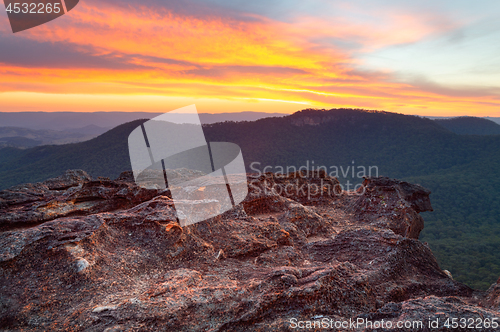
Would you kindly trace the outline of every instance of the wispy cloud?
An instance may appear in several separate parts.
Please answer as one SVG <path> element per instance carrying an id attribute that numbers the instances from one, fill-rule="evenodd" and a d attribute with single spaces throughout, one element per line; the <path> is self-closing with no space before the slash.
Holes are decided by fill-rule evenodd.
<path id="1" fill-rule="evenodd" d="M 50 95 L 55 101 L 60 93 L 119 96 L 144 95 L 177 98 L 197 98 L 246 103 L 250 100 L 285 101 L 307 104 L 314 107 L 366 107 L 411 113 L 417 113 L 424 109 L 440 112 L 460 112 L 477 108 L 492 114 L 498 106 L 499 89 L 488 84 L 457 87 L 423 78 L 403 79 L 404 74 L 395 63 L 403 63 L 394 55 L 400 53 L 406 64 L 404 68 L 410 71 L 423 59 L 407 54 L 410 49 L 419 50 L 422 44 L 440 38 L 458 46 L 470 37 L 466 28 L 472 19 L 445 12 L 446 2 L 430 11 L 416 5 L 405 5 L 395 1 L 375 1 L 368 4 L 364 1 L 343 2 L 315 0 L 310 2 L 296 1 L 277 1 L 272 4 L 259 0 L 251 2 L 214 0 L 166 1 L 111 0 L 106 2 L 87 0 L 59 20 L 15 35 L 10 34 L 4 22 L 0 24 L 0 92 L 34 92 Z M 457 69 L 449 63 L 449 71 Z"/>

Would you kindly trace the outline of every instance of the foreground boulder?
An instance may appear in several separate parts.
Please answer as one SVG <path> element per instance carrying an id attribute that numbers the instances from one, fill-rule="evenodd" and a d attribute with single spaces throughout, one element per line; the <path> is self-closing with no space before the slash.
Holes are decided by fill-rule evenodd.
<path id="1" fill-rule="evenodd" d="M 500 277 L 495 285 L 494 283 L 487 291 L 483 301 L 483 305 L 490 308 L 495 310 L 500 311 Z"/>
<path id="2" fill-rule="evenodd" d="M 350 211 L 354 213 L 358 221 L 383 228 L 389 228 L 397 234 L 418 240 L 420 232 L 424 229 L 424 220 L 418 213 L 433 210 L 429 198 L 430 192 L 421 186 L 391 179 L 384 177 L 376 178 L 365 178 L 363 185 L 358 191 L 358 197 L 350 207 Z"/>
<path id="3" fill-rule="evenodd" d="M 406 331 L 429 331 L 429 320 L 450 318 L 491 319 L 498 316 L 498 285 L 483 294 L 451 279 L 439 266 L 430 249 L 417 239 L 423 224 L 418 213 L 430 209 L 429 192 L 418 186 L 385 178 L 368 178 L 360 192 L 326 191 L 338 181 L 324 174 L 306 175 L 297 173 L 278 177 L 272 174 L 249 178 L 249 194 L 244 202 L 222 215 L 185 227 L 179 226 L 174 204 L 167 191 L 145 191 L 135 186 L 127 173 L 114 181 L 104 179 L 92 180 L 83 175 L 53 187 L 45 183 L 14 188 L 0 194 L 3 200 L 0 214 L 6 226 L 0 235 L 0 326 L 5 330 L 44 331 L 288 331 L 300 322 L 336 324 L 351 321 L 385 321 L 395 325 L 400 321 L 423 321 L 424 327 L 407 327 Z M 391 331 L 385 327 L 362 326 L 338 328 L 333 325 L 332 330 Z M 52 205 L 52 213 L 38 220 L 40 205 Z M 312 196 L 299 187 L 304 185 L 322 189 Z M 68 203 L 79 206 L 68 214 Z M 288 184 L 288 193 L 276 188 Z M 482 331 L 496 331 L 490 326 Z M 441 326 L 432 330 L 447 331 Z M 89 207 L 78 205 L 87 202 Z"/>
<path id="4" fill-rule="evenodd" d="M 67 216 L 85 215 L 133 207 L 158 195 L 159 191 L 154 189 L 146 189 L 139 187 L 133 183 L 130 172 L 124 172 L 115 182 L 103 177 L 93 181 L 86 172 L 79 170 L 69 170 L 62 176 L 39 183 L 16 186 L 0 192 L 0 207 L 3 211 L 0 215 L 0 229 L 6 230 L 18 227 L 23 227 L 48 221 Z"/>

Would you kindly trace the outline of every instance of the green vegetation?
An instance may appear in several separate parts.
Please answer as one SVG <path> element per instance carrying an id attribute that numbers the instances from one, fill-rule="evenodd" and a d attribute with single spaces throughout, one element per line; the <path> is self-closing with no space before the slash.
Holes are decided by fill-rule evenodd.
<path id="1" fill-rule="evenodd" d="M 428 242 L 443 268 L 450 270 L 454 278 L 476 288 L 485 289 L 500 277 L 500 177 L 500 136 L 481 136 L 459 135 L 448 130 L 432 120 L 391 113 L 343 109 L 324 112 L 313 110 L 305 110 L 285 118 L 271 118 L 250 122 L 224 122 L 205 126 L 204 130 L 208 141 L 227 141 L 236 143 L 241 147 L 248 172 L 252 162 L 261 162 L 261 169 L 265 166 L 301 166 L 313 161 L 317 165 L 349 167 L 354 160 L 356 166 L 378 166 L 380 176 L 387 176 L 421 184 L 432 191 L 431 200 L 435 211 L 423 213 L 426 224 L 420 240 Z M 60 174 L 67 169 L 81 168 L 95 176 L 99 175 L 114 178 L 122 171 L 130 168 L 127 146 L 127 135 L 143 121 L 138 120 L 118 127 L 88 142 L 58 146 L 44 146 L 25 150 L 7 149 L 0 150 L 0 188 L 20 183 L 40 181 Z"/>
<path id="2" fill-rule="evenodd" d="M 500 135 L 500 125 L 490 120 L 482 118 L 472 117 L 457 117 L 450 119 L 436 119 L 435 121 L 442 126 L 447 129 L 455 133 L 463 135 Z"/>
<path id="3" fill-rule="evenodd" d="M 427 241 L 435 254 L 442 268 L 449 270 L 456 279 L 474 288 L 486 289 L 500 277 L 500 224 L 499 220 L 500 212 L 500 162 L 497 155 L 488 160 L 478 160 L 467 165 L 425 176 L 406 178 L 405 180 L 422 185 L 432 190 L 431 201 L 435 211 L 423 213 L 425 221 L 425 227 L 420 237 L 421 241 Z"/>
<path id="4" fill-rule="evenodd" d="M 24 150 L 9 148 L 0 149 L 0 190 L 16 184 L 41 181 L 60 175 L 69 169 L 83 169 L 93 176 L 104 176 L 112 178 L 116 178 L 122 171 L 130 169 L 127 140 L 129 133 L 146 120 L 137 120 L 117 127 L 96 138 L 85 142 L 61 145 L 46 145 Z"/>
<path id="5" fill-rule="evenodd" d="M 216 124 L 207 129 L 207 136 L 219 141 L 229 140 L 237 143 L 242 147 L 247 165 L 256 160 L 264 165 L 294 165 L 298 167 L 312 160 L 318 165 L 350 166 L 355 160 L 355 165 L 378 166 L 380 175 L 401 179 L 422 185 L 432 191 L 431 200 L 434 210 L 423 214 L 426 224 L 420 238 L 423 242 L 428 242 L 443 269 L 449 270 L 456 279 L 476 289 L 486 289 L 500 277 L 500 197 L 500 136 L 464 136 L 450 132 L 431 120 L 415 117 L 384 113 L 367 113 L 354 110 L 341 110 L 334 113 L 335 120 L 316 126 L 297 127 L 277 119 L 260 121 L 255 126 L 251 123 L 234 124 L 230 130 L 224 130 L 225 124 Z M 314 110 L 302 115 L 311 118 L 320 117 Z M 299 113 L 291 117 L 300 117 Z"/>

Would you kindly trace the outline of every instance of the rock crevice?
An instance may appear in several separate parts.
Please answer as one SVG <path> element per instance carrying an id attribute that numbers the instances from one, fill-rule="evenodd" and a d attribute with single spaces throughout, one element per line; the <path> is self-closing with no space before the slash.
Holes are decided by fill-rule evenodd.
<path id="1" fill-rule="evenodd" d="M 41 183 L 14 187 L 0 193 L 0 326 L 7 330 L 49 331 L 288 331 L 292 320 L 305 321 L 327 318 L 341 321 L 359 318 L 390 321 L 434 319 L 438 316 L 484 318 L 499 317 L 499 285 L 493 285 L 487 293 L 478 292 L 452 279 L 441 269 L 430 249 L 417 239 L 424 224 L 419 212 L 432 210 L 428 191 L 419 186 L 387 178 L 366 178 L 358 194 L 332 190 L 339 181 L 324 174 L 293 173 L 285 176 L 267 173 L 259 177 L 248 175 L 249 195 L 241 204 L 221 215 L 186 227 L 180 227 L 169 191 L 148 190 L 137 187 L 128 173 L 115 180 L 102 179 L 92 180 L 84 171 L 68 171 L 64 176 Z M 314 196 L 298 188 L 302 186 L 315 186 Z"/>

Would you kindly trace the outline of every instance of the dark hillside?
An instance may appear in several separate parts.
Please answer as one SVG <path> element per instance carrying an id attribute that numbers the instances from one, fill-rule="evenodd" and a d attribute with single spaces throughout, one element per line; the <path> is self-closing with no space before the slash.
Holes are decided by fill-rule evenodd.
<path id="1" fill-rule="evenodd" d="M 500 153 L 500 136 L 458 135 L 441 126 L 438 122 L 429 119 L 392 113 L 349 109 L 335 109 L 327 111 L 306 110 L 281 118 L 269 118 L 251 122 L 225 122 L 203 126 L 208 141 L 225 141 L 237 143 L 241 147 L 248 172 L 263 171 L 266 166 L 268 171 L 280 171 L 277 166 L 289 167 L 314 166 L 327 166 L 329 173 L 337 168 L 339 181 L 344 184 L 348 181 L 361 183 L 360 166 L 367 170 L 371 165 L 379 170 L 377 175 L 403 179 L 420 184 L 432 191 L 434 211 L 425 213 L 426 227 L 420 239 L 429 243 L 443 267 L 451 271 L 455 278 L 474 287 L 484 288 L 494 282 L 500 273 Z M 69 169 L 85 169 L 92 177 L 101 176 L 116 178 L 121 171 L 130 169 L 127 142 L 128 134 L 145 120 L 138 120 L 118 127 L 90 141 L 60 146 L 44 146 L 25 150 L 7 149 L 0 150 L 0 187 L 5 188 L 15 184 L 40 181 L 60 174 Z M 346 168 L 356 166 L 354 177 L 351 171 L 342 174 L 340 167 Z"/>
<path id="2" fill-rule="evenodd" d="M 449 130 L 457 134 L 464 135 L 500 135 L 500 125 L 490 120 L 482 118 L 474 117 L 456 117 L 458 118 L 446 119 L 438 119 L 434 120 L 440 125 Z"/>
<path id="3" fill-rule="evenodd" d="M 78 143 L 62 145 L 47 145 L 24 150 L 19 150 L 8 148 L 0 150 L 0 187 L 4 188 L 16 184 L 41 181 L 58 175 L 69 169 L 86 169 L 93 176 L 117 177 L 122 171 L 130 169 L 130 163 L 128 153 L 127 138 L 130 132 L 146 120 L 137 120 L 119 126 L 89 141 Z"/>

